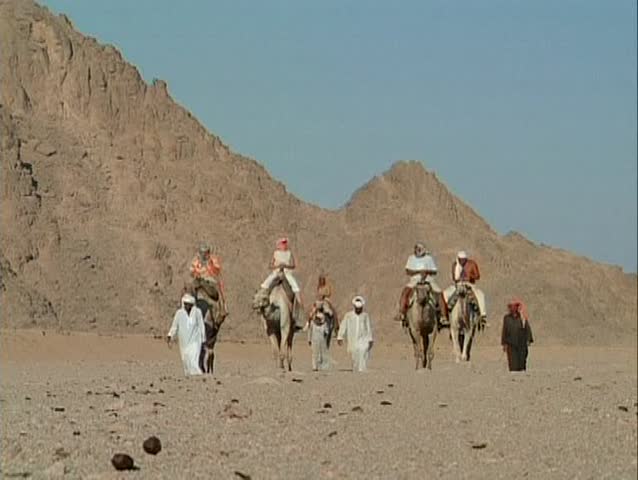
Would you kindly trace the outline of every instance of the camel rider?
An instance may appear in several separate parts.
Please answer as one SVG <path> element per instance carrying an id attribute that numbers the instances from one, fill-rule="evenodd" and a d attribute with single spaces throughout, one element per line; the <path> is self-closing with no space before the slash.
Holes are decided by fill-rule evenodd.
<path id="1" fill-rule="evenodd" d="M 444 293 L 445 298 L 448 303 L 455 303 L 454 295 L 456 291 L 457 285 L 461 283 L 469 286 L 476 300 L 481 318 L 485 321 L 486 315 L 485 300 L 484 293 L 476 286 L 476 282 L 480 279 L 480 273 L 478 265 L 476 261 L 469 258 L 465 251 L 458 251 L 456 259 L 452 265 L 452 279 L 454 284 L 447 288 Z"/>
<path id="2" fill-rule="evenodd" d="M 295 296 L 295 300 L 300 304 L 300 288 L 295 278 L 292 273 L 296 266 L 296 264 L 294 256 L 289 248 L 289 243 L 288 239 L 284 237 L 279 239 L 276 244 L 276 248 L 273 254 L 270 265 L 272 271 L 264 281 L 261 286 L 261 289 L 270 290 L 273 282 L 276 278 L 281 270 L 282 270 Z"/>
<path id="3" fill-rule="evenodd" d="M 314 303 L 311 311 L 309 315 L 309 321 L 312 321 L 316 313 L 318 308 L 322 307 L 324 303 L 328 305 L 329 311 L 336 325 L 338 323 L 336 310 L 330 298 L 333 290 L 330 282 L 325 274 L 320 274 L 318 278 L 317 291 L 317 299 Z"/>
<path id="4" fill-rule="evenodd" d="M 406 273 L 410 278 L 408 282 L 402 291 L 400 301 L 400 310 L 395 320 L 404 322 L 413 290 L 422 279 L 427 281 L 435 294 L 435 298 L 441 317 L 447 317 L 447 313 L 443 299 L 441 290 L 434 278 L 438 271 L 435 261 L 431 254 L 426 250 L 425 245 L 421 242 L 417 242 L 414 247 L 414 254 L 409 256 L 405 267 Z"/>
<path id="5" fill-rule="evenodd" d="M 216 285 L 219 292 L 221 316 L 224 318 L 228 315 L 223 282 L 221 278 L 221 261 L 219 257 L 211 254 L 211 247 L 207 245 L 201 245 L 197 254 L 191 262 L 190 269 L 190 273 L 194 280 L 200 279 L 210 281 Z"/>

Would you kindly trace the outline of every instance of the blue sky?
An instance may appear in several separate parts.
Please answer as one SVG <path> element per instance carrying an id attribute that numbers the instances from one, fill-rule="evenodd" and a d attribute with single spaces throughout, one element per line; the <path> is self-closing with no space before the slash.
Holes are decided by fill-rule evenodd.
<path id="1" fill-rule="evenodd" d="M 69 16 L 79 30 L 120 48 L 127 60 L 137 65 L 147 82 L 156 77 L 167 80 L 171 94 L 236 151 L 255 158 L 299 197 L 327 208 L 337 208 L 348 200 L 354 190 L 398 160 L 419 159 L 502 233 L 517 229 L 529 238 L 636 271 L 637 239 L 636 1 L 549 0 L 431 1 L 274 0 L 269 2 L 238 0 L 217 1 L 127 0 L 47 0 L 42 3 Z"/>

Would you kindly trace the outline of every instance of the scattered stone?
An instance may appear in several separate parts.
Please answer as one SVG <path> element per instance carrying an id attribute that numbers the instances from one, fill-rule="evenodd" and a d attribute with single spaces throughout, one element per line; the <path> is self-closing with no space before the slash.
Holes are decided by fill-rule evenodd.
<path id="1" fill-rule="evenodd" d="M 332 431 L 328 434 L 328 438 L 331 438 L 337 435 L 338 432 L 336 431 Z"/>
<path id="2" fill-rule="evenodd" d="M 332 408 L 332 404 L 328 402 L 327 402 L 323 404 L 323 408 L 327 408 L 328 409 Z"/>
<path id="3" fill-rule="evenodd" d="M 80 436 L 81 434 L 81 432 L 77 430 L 75 431 L 73 431 L 73 435 L 76 436 Z"/>
<path id="4" fill-rule="evenodd" d="M 162 448 L 160 439 L 155 436 L 148 437 L 143 443 L 143 448 L 146 453 L 153 455 L 155 455 L 160 452 Z"/>
<path id="5" fill-rule="evenodd" d="M 382 405 L 392 405 L 392 402 L 385 400 L 384 400 L 379 403 Z"/>
<path id="6" fill-rule="evenodd" d="M 302 383 L 303 381 L 302 379 L 298 378 L 292 378 L 292 381 L 296 383 Z"/>
<path id="7" fill-rule="evenodd" d="M 32 477 L 32 473 L 27 471 L 23 471 L 19 472 L 9 472 L 4 474 L 6 478 L 28 478 Z"/>
<path id="8" fill-rule="evenodd" d="M 252 477 L 251 476 L 240 471 L 234 471 L 234 475 L 243 480 L 251 480 Z"/>
<path id="9" fill-rule="evenodd" d="M 363 412 L 363 408 L 360 406 L 356 406 L 352 408 L 352 411 L 355 412 Z"/>
<path id="10" fill-rule="evenodd" d="M 26 401 L 30 401 L 31 399 L 31 397 L 27 396 L 25 398 Z"/>
<path id="11" fill-rule="evenodd" d="M 437 403 L 438 407 L 442 408 L 446 408 L 448 405 L 449 404 L 442 402 Z"/>
<path id="12" fill-rule="evenodd" d="M 238 404 L 239 402 L 239 400 L 235 398 L 233 398 L 232 400 L 231 398 L 231 403 Z"/>
<path id="13" fill-rule="evenodd" d="M 60 447 L 55 450 L 55 456 L 61 459 L 68 458 L 70 455 L 70 453 L 66 451 L 63 447 Z"/>
<path id="14" fill-rule="evenodd" d="M 65 411 L 65 407 L 57 406 L 59 407 L 53 407 L 53 410 L 56 412 L 63 412 Z"/>
<path id="15" fill-rule="evenodd" d="M 394 384 L 390 383 L 386 385 L 390 388 L 393 388 L 394 386 Z"/>
<path id="16" fill-rule="evenodd" d="M 384 390 L 377 390 L 376 393 L 379 394 L 383 394 L 384 392 Z"/>
<path id="17" fill-rule="evenodd" d="M 619 408 L 617 409 L 625 412 L 628 412 L 629 408 L 623 405 L 620 405 L 616 408 Z"/>
<path id="18" fill-rule="evenodd" d="M 165 407 L 166 405 L 160 402 L 155 401 L 154 403 L 153 401 L 153 406 L 158 406 Z"/>
<path id="19" fill-rule="evenodd" d="M 479 449 L 484 449 L 487 447 L 487 443 L 483 442 L 476 442 L 471 444 L 471 448 L 474 449 L 481 450 Z"/>
<path id="20" fill-rule="evenodd" d="M 112 456 L 111 462 L 115 469 L 120 471 L 127 470 L 134 470 L 134 461 L 132 457 L 126 454 L 119 453 Z"/>
<path id="21" fill-rule="evenodd" d="M 581 376 L 577 376 L 572 379 L 575 381 L 582 381 L 582 377 Z"/>
<path id="22" fill-rule="evenodd" d="M 67 473 L 68 469 L 62 461 L 57 461 L 42 472 L 46 478 L 58 478 L 62 477 Z"/>
<path id="23" fill-rule="evenodd" d="M 112 392 L 112 396 L 115 398 L 119 398 L 121 396 L 116 392 Z"/>

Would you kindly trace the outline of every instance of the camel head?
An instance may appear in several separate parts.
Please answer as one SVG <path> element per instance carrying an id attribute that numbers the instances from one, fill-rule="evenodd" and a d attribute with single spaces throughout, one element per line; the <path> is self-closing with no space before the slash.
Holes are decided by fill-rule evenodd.
<path id="1" fill-rule="evenodd" d="M 268 291 L 263 289 L 259 289 L 255 294 L 253 300 L 252 306 L 253 310 L 260 310 L 268 306 L 270 302 Z"/>

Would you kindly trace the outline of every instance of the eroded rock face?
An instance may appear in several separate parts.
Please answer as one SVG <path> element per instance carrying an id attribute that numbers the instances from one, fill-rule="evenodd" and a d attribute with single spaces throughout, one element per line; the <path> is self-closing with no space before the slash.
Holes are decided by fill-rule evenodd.
<path id="1" fill-rule="evenodd" d="M 403 266 L 415 240 L 424 240 L 438 258 L 441 284 L 448 284 L 450 265 L 457 249 L 469 250 L 479 261 L 494 326 L 506 300 L 514 293 L 527 301 L 537 337 L 572 342 L 613 342 L 625 337 L 636 338 L 636 279 L 617 268 L 606 266 L 557 250 L 538 246 L 517 235 L 500 236 L 419 163 L 401 162 L 357 191 L 350 202 L 340 211 L 327 211 L 305 203 L 292 196 L 256 162 L 231 152 L 219 139 L 205 130 L 191 114 L 172 100 L 163 81 L 146 84 L 135 67 L 125 62 L 114 46 L 104 46 L 74 30 L 70 22 L 29 1 L 0 1 L 0 111 L 1 179 L 0 295 L 4 327 L 57 327 L 80 330 L 165 332 L 187 276 L 187 265 L 200 241 L 210 241 L 222 257 L 232 317 L 224 326 L 225 335 L 243 338 L 263 334 L 253 321 L 249 299 L 266 272 L 275 238 L 287 233 L 298 260 L 305 298 L 312 298 L 317 275 L 325 270 L 336 283 L 336 304 L 343 312 L 356 292 L 366 296 L 381 339 L 400 340 L 403 334 L 390 322 L 404 278 Z M 497 327 L 488 334 L 495 340 Z"/>

